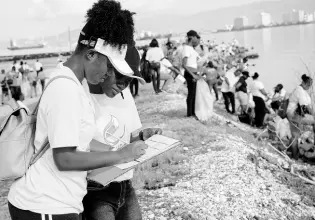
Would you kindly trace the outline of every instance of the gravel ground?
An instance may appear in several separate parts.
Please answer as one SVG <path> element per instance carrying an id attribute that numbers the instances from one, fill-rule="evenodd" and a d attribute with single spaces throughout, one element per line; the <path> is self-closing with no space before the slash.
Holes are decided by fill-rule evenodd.
<path id="1" fill-rule="evenodd" d="M 189 167 L 191 172 L 177 182 L 176 186 L 153 191 L 139 190 L 138 192 L 144 214 L 144 219 L 196 219 L 200 220 L 207 219 L 310 219 L 315 216 L 315 209 L 313 205 L 313 198 L 306 198 L 298 193 L 292 188 L 280 180 L 276 174 L 281 174 L 281 169 L 274 165 L 272 165 L 263 159 L 259 159 L 259 164 L 256 170 L 256 164 L 251 161 L 250 156 L 255 154 L 255 146 L 251 146 L 240 138 L 232 135 L 220 135 L 215 143 L 207 144 L 200 147 L 206 149 L 206 153 L 194 156 L 184 163 L 184 166 Z M 310 191 L 314 187 L 308 187 Z"/>
<path id="2" fill-rule="evenodd" d="M 233 122 L 227 123 L 228 115 L 216 116 L 208 124 L 203 124 L 193 119 L 184 118 L 185 114 L 185 96 L 177 94 L 173 95 L 163 94 L 158 96 L 150 94 L 151 85 L 147 85 L 140 91 L 142 96 L 137 99 L 137 104 L 144 126 L 158 126 L 163 128 L 167 136 L 180 139 L 184 143 L 180 151 L 187 156 L 178 166 L 185 172 L 174 182 L 173 186 L 165 187 L 155 190 L 146 190 L 140 186 L 136 187 L 143 213 L 143 219 L 170 220 L 190 219 L 201 220 L 205 219 L 234 220 L 238 219 L 269 220 L 288 219 L 292 220 L 315 219 L 315 195 L 314 186 L 306 183 L 287 172 L 285 162 L 282 157 L 267 150 L 267 147 L 255 142 L 252 136 L 253 129 Z M 7 210 L 6 199 L 9 183 L 0 183 L 0 220 L 10 220 Z M 261 152 L 270 155 L 269 160 L 262 156 Z M 167 176 L 163 181 L 168 182 Z"/>

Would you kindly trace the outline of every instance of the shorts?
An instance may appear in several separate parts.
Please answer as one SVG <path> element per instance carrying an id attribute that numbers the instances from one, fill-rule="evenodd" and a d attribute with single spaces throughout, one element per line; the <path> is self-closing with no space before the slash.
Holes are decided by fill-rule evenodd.
<path id="1" fill-rule="evenodd" d="M 248 104 L 248 94 L 243 92 L 244 91 L 239 91 L 236 93 L 236 97 L 237 99 L 240 103 L 240 105 L 242 105 L 247 106 Z"/>

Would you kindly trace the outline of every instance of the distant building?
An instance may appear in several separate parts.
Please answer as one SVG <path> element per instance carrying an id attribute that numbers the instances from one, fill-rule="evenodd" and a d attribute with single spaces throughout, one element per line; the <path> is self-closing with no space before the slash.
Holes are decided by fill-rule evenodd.
<path id="1" fill-rule="evenodd" d="M 261 26 L 270 26 L 272 22 L 271 14 L 263 12 L 261 13 L 260 14 L 260 19 L 258 25 Z"/>
<path id="2" fill-rule="evenodd" d="M 306 22 L 313 22 L 314 20 L 314 14 L 306 14 L 304 20 Z"/>
<path id="3" fill-rule="evenodd" d="M 282 20 L 284 24 L 287 24 L 292 23 L 292 14 L 290 13 L 284 13 L 282 17 Z"/>
<path id="4" fill-rule="evenodd" d="M 239 30 L 237 29 L 242 29 L 247 26 L 248 26 L 249 22 L 248 18 L 244 16 L 236 18 L 234 20 L 234 29 Z"/>
<path id="5" fill-rule="evenodd" d="M 305 20 L 305 12 L 302 10 L 298 10 L 300 11 L 293 10 L 292 13 L 292 23 L 297 23 L 305 21 L 304 18 Z"/>

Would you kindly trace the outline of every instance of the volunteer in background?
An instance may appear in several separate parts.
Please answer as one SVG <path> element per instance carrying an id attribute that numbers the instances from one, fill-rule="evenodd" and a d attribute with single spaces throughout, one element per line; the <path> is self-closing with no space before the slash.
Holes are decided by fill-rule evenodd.
<path id="1" fill-rule="evenodd" d="M 155 39 L 153 39 L 150 44 L 149 47 L 149 48 L 146 54 L 146 60 L 150 62 L 150 71 L 151 71 L 153 87 L 156 94 L 157 94 L 163 91 L 160 90 L 160 61 L 165 57 L 163 52 L 159 45 L 158 41 Z"/>
<path id="2" fill-rule="evenodd" d="M 206 75 L 206 81 L 209 87 L 210 91 L 214 90 L 216 98 L 216 102 L 217 101 L 219 100 L 218 83 L 220 76 L 218 72 L 216 67 L 214 66 L 212 61 L 209 61 L 207 65 L 205 70 L 203 71 L 203 75 Z"/>
<path id="3" fill-rule="evenodd" d="M 132 60 L 132 62 L 128 63 L 134 72 L 134 75 L 140 77 L 141 77 L 140 70 L 140 55 L 138 51 L 135 46 L 135 41 L 133 41 L 132 45 L 129 47 L 128 48 L 126 55 L 126 60 Z M 139 93 L 139 82 L 137 79 L 133 79 L 130 84 L 130 91 L 133 97 L 135 97 L 139 96 L 138 91 Z M 132 65 L 136 65 L 137 66 L 132 66 Z"/>
<path id="4" fill-rule="evenodd" d="M 235 86 L 238 81 L 240 77 L 241 72 L 240 70 L 235 68 L 236 67 L 232 67 L 232 68 L 228 70 L 223 78 L 223 82 L 221 88 L 221 90 L 224 100 L 226 111 L 231 114 L 235 114 Z M 230 109 L 230 103 L 231 104 L 232 112 Z"/>
<path id="5" fill-rule="evenodd" d="M 164 83 L 162 87 L 162 91 L 168 92 L 167 91 L 171 84 L 175 82 L 175 78 L 180 74 L 180 71 L 175 67 L 172 64 L 167 58 L 163 58 L 160 62 L 161 66 L 161 80 L 164 80 Z"/>
<path id="6" fill-rule="evenodd" d="M 289 98 L 289 103 L 287 109 L 287 117 L 290 122 L 290 126 L 292 135 L 292 141 L 293 141 L 291 149 L 292 150 L 293 158 L 298 159 L 299 154 L 298 145 L 298 138 L 300 137 L 303 125 L 312 125 L 314 134 L 315 134 L 315 127 L 314 112 L 312 106 L 312 100 L 308 92 L 313 84 L 313 79 L 305 74 L 302 77 L 302 81 L 301 85 L 297 86 L 295 90 L 291 94 Z"/>
<path id="7" fill-rule="evenodd" d="M 242 112 L 240 113 L 246 113 L 248 107 L 248 103 L 249 99 L 247 91 L 247 85 L 246 81 L 249 77 L 249 73 L 248 71 L 244 71 L 243 70 L 242 75 L 236 85 L 236 97 L 240 104 Z"/>
<path id="8" fill-rule="evenodd" d="M 259 76 L 259 75 L 256 71 L 253 76 L 252 75 L 253 81 L 250 88 L 250 92 L 252 93 L 254 102 L 255 102 L 255 124 L 257 128 L 262 128 L 263 126 L 265 116 L 267 112 L 265 101 L 268 101 L 268 95 L 265 90 L 262 82 L 258 80 Z"/>
<path id="9" fill-rule="evenodd" d="M 200 41 L 200 37 L 196 31 L 192 30 L 190 30 L 187 34 L 187 43 L 184 47 L 182 52 L 183 62 L 183 67 L 185 71 L 184 76 L 186 80 L 188 90 L 187 101 L 186 99 L 187 105 L 187 117 L 195 117 L 195 107 L 196 87 L 197 81 L 198 79 L 202 79 L 202 77 L 197 74 L 197 70 L 198 66 L 197 62 L 199 58 L 199 54 L 195 51 L 194 47 L 198 46 Z"/>
<path id="10" fill-rule="evenodd" d="M 36 60 L 35 65 L 34 63 L 34 68 L 38 76 L 39 72 L 43 71 L 43 67 L 41 63 L 38 61 L 40 60 Z"/>

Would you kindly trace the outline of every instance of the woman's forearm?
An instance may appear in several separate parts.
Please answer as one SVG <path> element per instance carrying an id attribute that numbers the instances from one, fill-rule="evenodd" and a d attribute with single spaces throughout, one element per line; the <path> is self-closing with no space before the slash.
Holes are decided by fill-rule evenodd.
<path id="1" fill-rule="evenodd" d="M 259 91 L 263 94 L 263 95 L 268 96 L 267 92 L 263 89 Z"/>
<path id="2" fill-rule="evenodd" d="M 176 76 L 179 75 L 180 75 L 180 71 L 174 67 L 170 67 L 170 68 L 174 73 L 175 71 Z"/>
<path id="3" fill-rule="evenodd" d="M 137 135 L 133 135 L 132 133 L 130 140 L 130 143 L 141 140 L 140 135 L 139 137 L 139 132 Z"/>
<path id="4" fill-rule="evenodd" d="M 66 148 L 57 148 L 53 149 L 53 156 L 55 163 L 57 167 L 60 171 L 87 171 L 92 170 L 117 164 L 125 162 L 125 158 L 119 151 L 97 152 L 84 152 L 76 151 L 76 147 L 68 147 Z"/>

